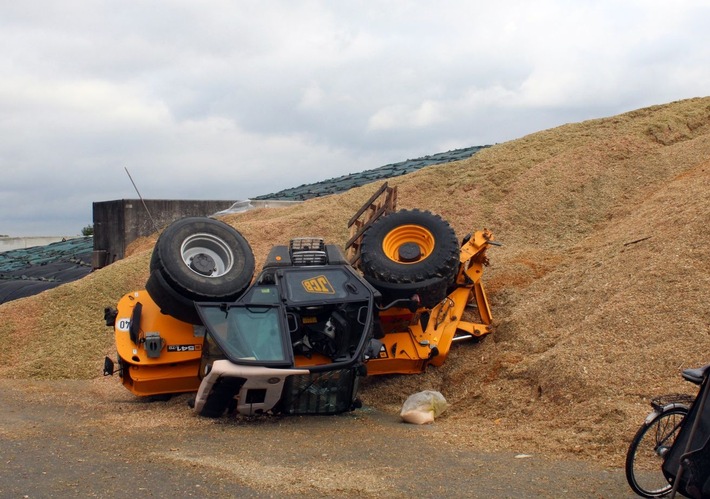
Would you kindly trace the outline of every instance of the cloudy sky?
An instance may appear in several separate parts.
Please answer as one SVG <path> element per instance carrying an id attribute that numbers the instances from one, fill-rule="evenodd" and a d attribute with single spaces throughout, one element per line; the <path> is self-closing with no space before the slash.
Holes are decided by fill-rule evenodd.
<path id="1" fill-rule="evenodd" d="M 503 142 L 566 123 L 613 115 L 642 107 L 710 94 L 710 0 L 542 0 L 454 1 L 382 0 L 376 1 L 162 0 L 0 0 L 0 235 L 76 235 L 92 221 L 92 202 L 137 197 L 126 168 L 146 199 L 241 199 L 450 149 Z"/>

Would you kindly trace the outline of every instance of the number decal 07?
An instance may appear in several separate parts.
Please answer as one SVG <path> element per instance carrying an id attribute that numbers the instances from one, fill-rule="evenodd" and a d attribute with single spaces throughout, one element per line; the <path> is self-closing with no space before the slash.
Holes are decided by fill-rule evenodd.
<path id="1" fill-rule="evenodd" d="M 130 318 L 121 318 L 116 321 L 116 329 L 120 331 L 129 331 L 130 324 L 131 322 Z"/>

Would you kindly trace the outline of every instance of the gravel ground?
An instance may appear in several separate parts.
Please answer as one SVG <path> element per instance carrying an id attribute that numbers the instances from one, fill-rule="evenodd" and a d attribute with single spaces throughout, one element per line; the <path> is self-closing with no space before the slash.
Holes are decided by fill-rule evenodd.
<path id="1" fill-rule="evenodd" d="M 485 452 L 462 447 L 442 438 L 439 425 L 414 426 L 401 423 L 397 414 L 386 414 L 366 407 L 346 415 L 327 417 L 273 417 L 249 420 L 229 418 L 211 420 L 194 416 L 186 405 L 188 395 L 176 397 L 167 402 L 145 402 L 133 397 L 111 379 L 96 381 L 32 381 L 0 380 L 0 418 L 3 422 L 0 432 L 0 497 L 48 497 L 55 496 L 122 497 L 137 495 L 153 497 L 195 496 L 206 497 L 593 497 L 632 497 L 621 469 L 608 469 L 583 462 L 546 460 L 543 456 Z"/>

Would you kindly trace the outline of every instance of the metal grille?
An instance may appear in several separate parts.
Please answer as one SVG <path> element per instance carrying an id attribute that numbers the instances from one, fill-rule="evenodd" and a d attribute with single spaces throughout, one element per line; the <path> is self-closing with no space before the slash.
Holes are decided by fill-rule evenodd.
<path id="1" fill-rule="evenodd" d="M 298 238 L 290 240 L 290 248 L 291 260 L 294 265 L 324 265 L 328 263 L 327 255 L 325 251 L 325 245 L 322 238 Z"/>
<path id="2" fill-rule="evenodd" d="M 357 378 L 353 369 L 345 369 L 305 375 L 295 375 L 288 378 L 285 390 L 284 411 L 289 414 L 334 414 L 349 411 L 352 407 L 353 395 L 356 391 Z"/>

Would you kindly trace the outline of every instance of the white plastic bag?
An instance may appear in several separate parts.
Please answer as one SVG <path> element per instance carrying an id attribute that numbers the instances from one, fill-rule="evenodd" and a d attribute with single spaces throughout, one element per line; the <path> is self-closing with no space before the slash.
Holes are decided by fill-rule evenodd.
<path id="1" fill-rule="evenodd" d="M 445 399 L 439 391 L 426 390 L 412 395 L 404 402 L 400 415 L 404 422 L 414 424 L 427 424 L 433 422 L 435 418 L 445 411 L 448 405 Z"/>

